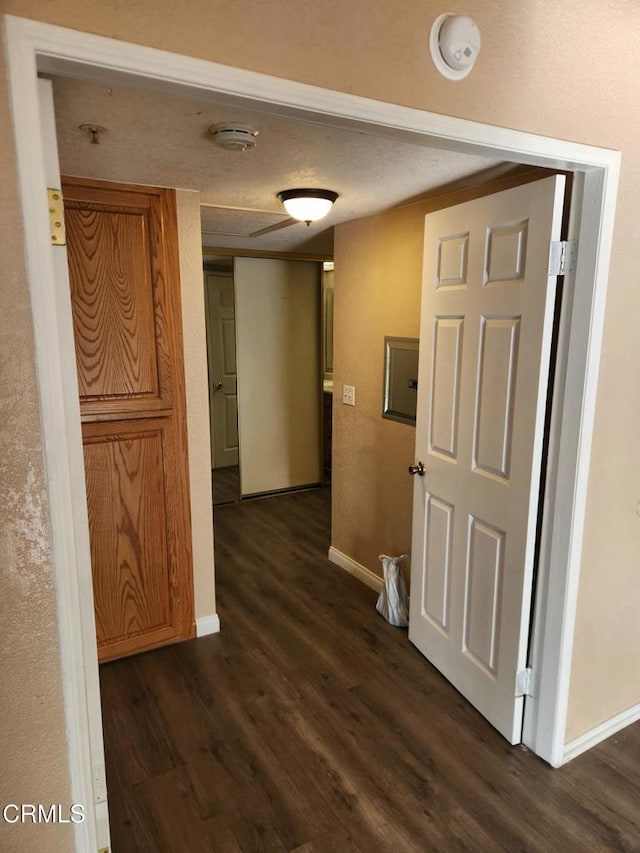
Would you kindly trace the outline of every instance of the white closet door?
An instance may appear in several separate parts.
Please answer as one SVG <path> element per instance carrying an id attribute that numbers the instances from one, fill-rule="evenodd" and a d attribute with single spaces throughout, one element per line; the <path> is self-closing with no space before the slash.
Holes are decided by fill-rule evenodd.
<path id="1" fill-rule="evenodd" d="M 321 478 L 320 411 L 321 370 L 320 351 L 320 265 L 315 262 L 249 258 L 235 258 L 239 441 L 242 496 L 319 483 Z"/>

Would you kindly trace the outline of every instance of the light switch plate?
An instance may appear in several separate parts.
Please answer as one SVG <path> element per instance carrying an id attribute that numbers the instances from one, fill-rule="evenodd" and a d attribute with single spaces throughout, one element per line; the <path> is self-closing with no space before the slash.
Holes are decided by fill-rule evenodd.
<path id="1" fill-rule="evenodd" d="M 355 387 L 350 385 L 343 385 L 342 400 L 343 404 L 353 406 L 355 406 Z"/>

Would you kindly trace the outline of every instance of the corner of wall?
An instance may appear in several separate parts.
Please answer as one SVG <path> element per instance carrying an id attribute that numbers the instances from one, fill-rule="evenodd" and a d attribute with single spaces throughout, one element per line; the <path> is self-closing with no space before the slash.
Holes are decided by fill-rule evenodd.
<path id="1" fill-rule="evenodd" d="M 209 401 L 204 296 L 200 209 L 200 194 L 194 191 L 176 190 L 184 352 L 192 532 L 195 616 L 197 621 L 216 613 L 210 437 L 209 420 Z"/>
<path id="2" fill-rule="evenodd" d="M 406 553 L 411 543 L 412 487 L 405 468 L 414 455 L 415 429 L 411 426 L 382 418 L 384 336 L 417 337 L 420 311 L 423 215 L 412 208 L 339 225 L 336 229 L 334 257 L 334 386 L 332 484 L 332 547 L 375 575 L 380 573 L 378 553 Z M 341 401 L 342 383 L 356 386 L 356 406 L 344 406 Z"/>

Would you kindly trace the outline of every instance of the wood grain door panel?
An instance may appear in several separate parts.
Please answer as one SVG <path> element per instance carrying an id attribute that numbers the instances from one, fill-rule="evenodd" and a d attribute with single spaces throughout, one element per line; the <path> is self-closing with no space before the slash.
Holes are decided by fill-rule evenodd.
<path id="1" fill-rule="evenodd" d="M 116 413 L 147 410 L 153 411 L 173 407 L 174 367 L 170 323 L 179 306 L 171 291 L 173 282 L 167 281 L 168 253 L 165 237 L 175 233 L 175 217 L 161 191 L 150 187 L 119 189 L 111 185 L 101 185 L 99 202 L 91 183 L 74 179 L 72 184 L 65 180 L 64 197 L 79 394 L 83 415 Z"/>
<path id="2" fill-rule="evenodd" d="M 159 387 L 153 321 L 154 310 L 150 267 L 145 261 L 146 211 L 121 208 L 108 213 L 69 206 L 66 211 L 66 227 L 72 241 L 80 248 L 71 257 L 72 262 L 82 267 L 74 271 L 72 297 L 79 393 L 83 402 L 119 397 L 144 396 L 159 397 Z M 109 254 L 99 249 L 105 246 L 112 248 Z"/>
<path id="3" fill-rule="evenodd" d="M 184 385 L 175 207 L 175 194 L 169 190 L 72 179 L 63 180 L 72 306 L 83 438 L 98 654 L 101 662 L 194 636 L 193 591 Z"/>
<path id="4" fill-rule="evenodd" d="M 174 492 L 175 449 L 170 421 L 158 419 L 104 424 L 87 424 L 84 429 L 84 448 L 96 623 L 100 657 L 115 657 L 124 645 L 143 636 L 144 648 L 178 638 L 190 628 L 189 622 L 183 625 L 185 609 L 180 607 L 180 567 L 189 557 L 188 551 L 176 552 L 176 543 L 180 544 L 175 515 L 168 500 Z"/>

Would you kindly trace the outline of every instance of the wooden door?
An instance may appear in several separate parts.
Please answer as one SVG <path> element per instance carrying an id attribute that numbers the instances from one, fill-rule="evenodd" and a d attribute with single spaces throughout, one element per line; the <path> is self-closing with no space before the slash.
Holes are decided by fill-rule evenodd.
<path id="1" fill-rule="evenodd" d="M 96 627 L 99 661 L 109 660 L 194 636 L 193 590 L 185 404 L 175 194 L 168 190 L 66 178 L 63 182 L 73 320 L 84 451 Z"/>
<path id="2" fill-rule="evenodd" d="M 207 272 L 205 277 L 207 316 L 212 461 L 214 469 L 239 465 L 236 350 L 234 283 L 232 273 Z"/>
<path id="3" fill-rule="evenodd" d="M 548 275 L 549 241 L 559 239 L 563 207 L 564 177 L 556 176 L 434 213 L 426 217 L 416 443 L 416 459 L 424 463 L 424 474 L 415 477 L 409 638 L 511 743 L 520 742 L 523 700 L 516 678 L 526 663 L 541 460 L 556 278 Z"/>

